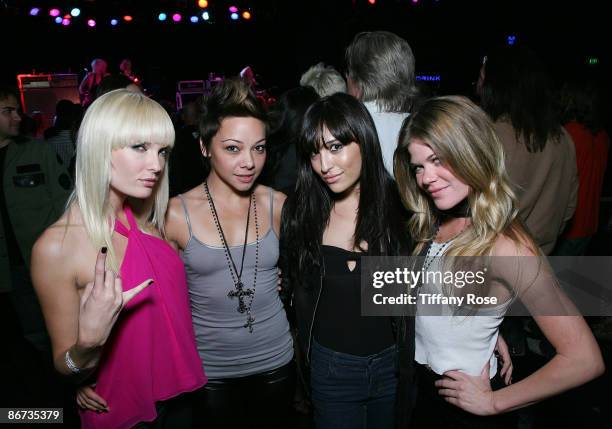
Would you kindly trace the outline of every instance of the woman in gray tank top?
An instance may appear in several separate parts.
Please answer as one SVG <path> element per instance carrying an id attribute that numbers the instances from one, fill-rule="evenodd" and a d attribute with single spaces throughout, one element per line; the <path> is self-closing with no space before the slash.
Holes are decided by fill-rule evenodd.
<path id="1" fill-rule="evenodd" d="M 277 290 L 278 237 L 280 225 L 280 213 L 286 196 L 256 183 L 266 159 L 267 118 L 263 106 L 245 84 L 239 81 L 227 80 L 205 99 L 200 124 L 200 147 L 210 172 L 204 183 L 171 200 L 167 216 L 166 237 L 181 250 L 186 269 L 197 347 L 210 382 L 202 389 L 197 408 L 201 412 L 201 427 L 248 427 L 284 428 L 294 389 L 293 346 L 286 314 Z"/>

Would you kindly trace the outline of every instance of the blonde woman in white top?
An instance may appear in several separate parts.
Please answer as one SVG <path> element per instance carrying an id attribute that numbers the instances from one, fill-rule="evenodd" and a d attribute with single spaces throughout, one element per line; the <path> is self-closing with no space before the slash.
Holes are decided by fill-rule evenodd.
<path id="1" fill-rule="evenodd" d="M 415 213 L 409 224 L 409 231 L 417 244 L 414 254 L 428 254 L 431 263 L 435 256 L 518 257 L 503 259 L 508 262 L 497 266 L 490 291 L 505 303 L 517 296 L 531 312 L 535 321 L 556 351 L 556 355 L 539 370 L 515 384 L 491 389 L 496 368 L 491 368 L 492 349 L 486 356 L 487 345 L 473 342 L 496 338 L 503 313 L 503 309 L 498 323 L 470 320 L 469 315 L 462 329 L 460 320 L 452 327 L 456 332 L 451 336 L 430 320 L 424 323 L 432 331 L 424 334 L 417 325 L 417 358 L 420 364 L 420 379 L 416 413 L 426 419 L 424 426 L 477 427 L 502 424 L 498 417 L 482 417 L 500 414 L 529 405 L 587 382 L 603 373 L 604 365 L 599 348 L 587 324 L 557 287 L 554 277 L 541 261 L 537 246 L 517 218 L 516 200 L 506 174 L 502 147 L 486 114 L 465 97 L 450 96 L 430 99 L 403 125 L 394 159 L 394 172 L 404 204 Z M 456 369 L 462 367 L 476 366 L 481 369 L 474 375 Z"/>

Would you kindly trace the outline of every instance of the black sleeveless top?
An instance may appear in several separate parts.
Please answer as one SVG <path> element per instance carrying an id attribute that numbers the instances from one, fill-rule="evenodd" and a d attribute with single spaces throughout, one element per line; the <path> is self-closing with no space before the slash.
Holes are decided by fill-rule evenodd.
<path id="1" fill-rule="evenodd" d="M 314 331 L 314 339 L 321 345 L 335 351 L 360 356 L 368 356 L 382 351 L 395 343 L 390 317 L 361 316 L 361 288 L 360 284 L 361 274 L 360 258 L 364 253 L 348 251 L 335 246 L 321 245 L 321 251 L 325 266 L 325 274 L 323 278 L 322 290 L 315 316 Z M 355 268 L 351 272 L 348 266 L 348 261 L 356 261 Z"/>

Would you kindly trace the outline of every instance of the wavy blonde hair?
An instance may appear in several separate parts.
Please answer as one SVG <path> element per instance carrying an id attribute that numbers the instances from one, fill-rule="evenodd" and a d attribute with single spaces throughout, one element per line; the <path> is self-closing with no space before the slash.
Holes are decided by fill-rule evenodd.
<path id="1" fill-rule="evenodd" d="M 174 127 L 168 114 L 158 103 L 141 94 L 119 89 L 105 94 L 94 101 L 87 110 L 78 133 L 77 144 L 75 188 L 68 202 L 69 209 L 76 206 L 80 211 L 82 220 L 91 242 L 95 248 L 107 247 L 108 251 L 107 267 L 118 272 L 119 266 L 111 241 L 115 219 L 113 210 L 109 202 L 109 194 L 111 178 L 111 151 L 134 144 L 148 142 L 170 147 L 174 144 L 175 134 Z M 168 169 L 165 168 L 151 196 L 145 200 L 127 197 L 140 226 L 152 225 L 164 234 L 164 218 L 168 202 Z"/>
<path id="2" fill-rule="evenodd" d="M 445 254 L 449 256 L 490 256 L 498 234 L 505 234 L 515 241 L 525 243 L 525 239 L 535 249 L 518 218 L 517 201 L 506 172 L 503 148 L 486 113 L 467 98 L 459 96 L 434 97 L 425 102 L 418 111 L 405 122 L 401 130 L 394 158 L 394 172 L 404 205 L 414 213 L 408 225 L 413 238 L 417 242 L 416 255 L 420 252 L 425 243 L 433 239 L 434 227 L 439 218 L 439 213 L 430 197 L 418 187 L 414 173 L 410 167 L 410 156 L 407 148 L 415 138 L 428 145 L 447 167 L 470 188 L 468 197 L 472 226 L 461 233 L 452 243 Z"/>

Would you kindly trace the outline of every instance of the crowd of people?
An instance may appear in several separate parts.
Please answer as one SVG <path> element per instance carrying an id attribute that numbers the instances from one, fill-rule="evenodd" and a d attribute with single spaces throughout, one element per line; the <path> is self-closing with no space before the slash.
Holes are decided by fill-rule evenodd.
<path id="1" fill-rule="evenodd" d="M 12 353 L 5 353 L 3 367 L 12 367 L 21 354 L 35 355 L 42 369 L 34 379 L 7 378 L 15 393 L 2 398 L 2 404 L 32 403 L 27 391 L 40 385 L 80 413 L 72 423 L 87 428 L 291 428 L 296 408 L 312 415 L 314 428 L 427 428 L 518 427 L 519 410 L 587 383 L 605 373 L 604 358 L 589 325 L 563 293 L 545 261 L 548 255 L 585 255 L 599 224 L 599 203 L 610 142 L 597 113 L 597 89 L 578 82 L 567 82 L 558 98 L 536 53 L 520 45 L 492 51 L 481 65 L 475 102 L 459 94 L 424 98 L 416 87 L 414 54 L 407 41 L 390 32 L 359 32 L 346 50 L 346 78 L 322 62 L 305 71 L 298 86 L 282 94 L 269 108 L 254 91 L 255 78 L 251 68 L 218 84 L 200 100 L 184 105 L 179 126 L 166 109 L 144 93 L 128 59 L 121 62 L 121 74 L 109 76 L 106 61 L 97 58 L 80 86 L 82 105 L 59 101 L 55 123 L 41 143 L 20 133 L 19 95 L 11 88 L 0 87 L 1 251 L 0 303 Z M 408 264 L 417 255 L 415 271 L 438 273 L 464 257 L 511 261 L 491 267 L 487 292 L 501 300 L 496 306 L 474 306 L 467 315 L 443 304 L 435 316 L 418 302 L 410 314 L 363 315 L 362 275 L 366 257 L 397 257 Z M 536 329 L 551 350 L 541 368 L 516 378 L 515 351 L 526 329 Z M 450 296 L 465 293 L 451 284 L 422 282 L 415 292 Z M 518 318 L 504 316 L 516 298 L 533 316 Z"/>

